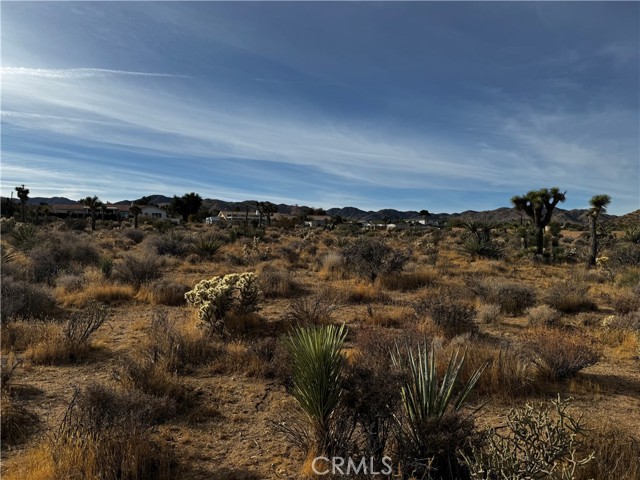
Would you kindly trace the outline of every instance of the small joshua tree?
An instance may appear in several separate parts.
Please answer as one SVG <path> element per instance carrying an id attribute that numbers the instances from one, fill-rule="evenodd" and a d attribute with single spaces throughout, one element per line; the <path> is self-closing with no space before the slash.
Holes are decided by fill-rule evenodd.
<path id="1" fill-rule="evenodd" d="M 133 204 L 129 209 L 134 218 L 134 228 L 137 229 L 138 227 L 138 217 L 142 212 L 142 211 L 141 207 L 136 204 Z"/>
<path id="2" fill-rule="evenodd" d="M 102 208 L 103 204 L 96 195 L 92 197 L 87 197 L 78 201 L 82 204 L 88 207 L 90 211 L 91 219 L 91 230 L 95 232 L 96 218 L 96 214 L 98 210 Z"/>
<path id="3" fill-rule="evenodd" d="M 588 262 L 588 266 L 596 266 L 596 258 L 598 251 L 597 221 L 601 213 L 605 212 L 607 207 L 611 201 L 611 196 L 604 194 L 596 195 L 591 198 L 590 203 L 591 207 L 588 213 L 590 234 L 590 252 Z"/>
<path id="4" fill-rule="evenodd" d="M 566 192 L 561 192 L 557 186 L 550 189 L 545 188 L 535 191 L 530 191 L 525 195 L 512 197 L 511 201 L 518 211 L 523 211 L 529 216 L 536 231 L 536 255 L 543 255 L 544 237 L 544 228 L 548 225 L 551 220 L 553 212 L 558 203 L 566 201 Z"/>
<path id="5" fill-rule="evenodd" d="M 258 310 L 258 302 L 262 295 L 258 285 L 257 276 L 253 273 L 243 273 L 241 274 L 230 274 L 223 277 L 218 276 L 200 282 L 190 291 L 185 294 L 185 298 L 188 304 L 199 308 L 198 315 L 200 320 L 215 333 L 223 334 L 226 315 L 232 311 L 241 314 L 248 314 Z"/>
<path id="6" fill-rule="evenodd" d="M 15 187 L 17 194 L 21 204 L 21 210 L 22 222 L 26 222 L 26 206 L 29 196 L 30 192 L 28 188 L 25 188 L 24 184 L 21 186 Z"/>

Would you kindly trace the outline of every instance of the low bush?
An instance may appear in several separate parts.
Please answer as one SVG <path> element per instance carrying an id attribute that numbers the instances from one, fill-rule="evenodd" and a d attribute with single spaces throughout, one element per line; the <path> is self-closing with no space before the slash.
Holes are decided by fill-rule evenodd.
<path id="1" fill-rule="evenodd" d="M 615 478 L 621 480 L 635 480 L 640 478 L 640 440 L 613 427 L 591 428 L 582 440 L 581 450 L 586 453 L 593 453 L 593 460 L 577 471 L 576 480 Z"/>
<path id="2" fill-rule="evenodd" d="M 263 293 L 266 298 L 288 298 L 300 291 L 300 287 L 295 280 L 292 272 L 288 269 L 280 269 L 276 267 L 268 266 L 260 269 L 259 276 L 260 287 Z"/>
<path id="3" fill-rule="evenodd" d="M 224 246 L 225 242 L 221 237 L 213 234 L 208 234 L 204 235 L 193 236 L 188 243 L 188 250 L 202 259 L 211 260 L 221 249 Z"/>
<path id="4" fill-rule="evenodd" d="M 76 234 L 64 233 L 48 237 L 47 241 L 34 247 L 28 252 L 29 264 L 29 275 L 35 282 L 45 282 L 52 285 L 56 276 L 63 271 L 69 272 L 74 265 L 83 266 L 93 264 L 97 264 L 99 257 L 97 250 L 89 241 Z"/>
<path id="5" fill-rule="evenodd" d="M 145 238 L 145 234 L 143 231 L 129 228 L 130 229 L 126 229 L 122 232 L 122 236 L 132 241 L 136 244 L 140 244 L 144 239 Z"/>
<path id="6" fill-rule="evenodd" d="M 190 290 L 190 287 L 184 284 L 164 279 L 159 279 L 142 287 L 136 298 L 144 300 L 154 305 L 175 306 L 180 306 L 186 304 L 185 294 Z"/>
<path id="7" fill-rule="evenodd" d="M 496 323 L 500 318 L 502 311 L 500 305 L 496 304 L 482 304 L 477 310 L 476 319 L 479 323 L 488 324 Z"/>
<path id="8" fill-rule="evenodd" d="M 581 370 L 595 364 L 599 361 L 601 354 L 587 339 L 574 334 L 570 335 L 559 330 L 539 329 L 528 334 L 529 339 L 527 344 L 532 354 L 534 362 L 538 365 L 543 375 L 554 381 L 573 376 Z"/>
<path id="9" fill-rule="evenodd" d="M 545 303 L 551 307 L 563 313 L 576 313 L 584 311 L 589 311 L 597 309 L 596 305 L 589 297 L 589 285 L 576 279 L 569 279 L 569 280 L 555 283 L 550 286 L 543 297 Z"/>
<path id="10" fill-rule="evenodd" d="M 547 305 L 539 305 L 541 306 L 532 307 L 526 310 L 526 315 L 529 325 L 535 327 L 549 327 L 558 326 L 562 314 L 557 310 Z"/>
<path id="11" fill-rule="evenodd" d="M 162 408 L 158 400 L 138 392 L 124 392 L 96 384 L 90 384 L 82 391 L 75 394 L 60 425 L 55 434 L 44 438 L 41 442 L 23 455 L 6 474 L 7 479 L 36 478 L 43 480 L 56 480 L 62 478 L 81 478 L 89 480 L 105 480 L 168 479 L 173 477 L 170 455 L 153 438 L 152 426 L 157 422 L 157 413 Z"/>
<path id="12" fill-rule="evenodd" d="M 638 292 L 633 292 L 625 290 L 619 290 L 613 298 L 612 305 L 614 309 L 618 312 L 622 314 L 626 314 L 635 311 L 640 310 L 640 288 Z"/>
<path id="13" fill-rule="evenodd" d="M 143 284 L 150 282 L 162 276 L 162 270 L 163 263 L 161 259 L 152 253 L 148 252 L 143 254 L 125 256 L 120 262 L 116 265 L 114 275 L 116 279 L 133 286 L 137 289 Z"/>
<path id="14" fill-rule="evenodd" d="M 401 272 L 406 262 L 410 256 L 410 252 L 404 252 L 393 248 L 380 240 L 367 237 L 360 237 L 343 248 L 342 252 L 346 265 L 361 278 L 374 282 L 380 274 L 388 275 Z"/>
<path id="15" fill-rule="evenodd" d="M 422 301 L 415 306 L 416 314 L 420 317 L 426 315 L 430 317 L 437 326 L 441 328 L 445 335 L 451 337 L 469 332 L 475 332 L 479 329 L 475 322 L 476 312 L 474 307 L 466 303 L 456 300 L 447 294 L 441 294 L 426 299 Z"/>
<path id="16" fill-rule="evenodd" d="M 3 322 L 18 318 L 42 318 L 55 313 L 55 303 L 53 298 L 47 289 L 32 284 L 27 282 L 16 280 L 8 276 L 3 276 L 0 286 L 0 310 Z"/>
<path id="17" fill-rule="evenodd" d="M 530 287 L 521 283 L 517 283 L 494 277 L 476 281 L 471 287 L 485 302 L 500 305 L 501 311 L 508 315 L 520 315 L 524 312 L 526 308 L 533 306 L 536 298 L 534 290 Z"/>
<path id="18" fill-rule="evenodd" d="M 301 326 L 307 326 L 329 324 L 333 322 L 333 313 L 337 307 L 336 301 L 329 294 L 322 295 L 310 296 L 295 299 L 289 303 L 288 308 L 283 317 L 290 323 Z"/>
<path id="19" fill-rule="evenodd" d="M 156 250 L 157 254 L 162 255 L 170 255 L 179 256 L 183 255 L 188 251 L 189 243 L 186 234 L 179 230 L 171 229 L 168 232 L 153 238 L 151 244 Z"/>
<path id="20" fill-rule="evenodd" d="M 435 285 L 439 276 L 435 270 L 422 270 L 403 274 L 398 273 L 387 275 L 383 275 L 379 277 L 380 284 L 384 289 L 404 292 Z"/>

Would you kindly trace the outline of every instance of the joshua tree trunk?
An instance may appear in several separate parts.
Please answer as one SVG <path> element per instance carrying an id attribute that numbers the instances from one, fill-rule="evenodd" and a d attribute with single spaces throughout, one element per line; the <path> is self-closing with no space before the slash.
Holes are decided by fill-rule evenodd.
<path id="1" fill-rule="evenodd" d="M 596 266 L 596 258 L 598 246 L 596 227 L 596 219 L 592 214 L 589 218 L 590 240 L 590 252 L 588 262 L 588 266 Z"/>
<path id="2" fill-rule="evenodd" d="M 134 215 L 134 228 L 137 229 L 138 227 L 138 215 Z"/>
<path id="3" fill-rule="evenodd" d="M 542 226 L 537 226 L 536 237 L 536 254 L 538 255 L 542 255 L 543 253 L 544 241 L 544 227 Z"/>
<path id="4" fill-rule="evenodd" d="M 94 231 L 95 231 L 96 223 L 96 215 L 94 211 L 92 211 L 91 214 L 91 230 Z"/>

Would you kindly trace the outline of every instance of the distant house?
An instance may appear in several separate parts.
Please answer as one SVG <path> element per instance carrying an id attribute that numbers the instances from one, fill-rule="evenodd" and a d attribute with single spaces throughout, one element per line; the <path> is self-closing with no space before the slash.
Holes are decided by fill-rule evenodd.
<path id="1" fill-rule="evenodd" d="M 260 217 L 259 213 L 256 211 L 221 211 L 218 215 L 219 219 L 228 223 L 237 225 L 244 224 L 246 220 L 250 223 L 255 220 L 255 221 L 259 221 Z"/>
<path id="2" fill-rule="evenodd" d="M 205 223 L 210 225 L 219 223 L 223 220 L 218 216 L 211 216 L 213 217 L 208 217 L 205 219 Z"/>
<path id="3" fill-rule="evenodd" d="M 104 208 L 105 212 L 108 216 L 112 216 L 118 219 L 126 219 L 133 216 L 130 211 L 130 205 L 126 204 L 106 204 Z"/>
<path id="4" fill-rule="evenodd" d="M 156 206 L 150 205 L 146 205 L 141 207 L 141 216 L 145 217 L 149 217 L 155 219 L 159 219 L 163 220 L 167 219 L 166 210 L 160 208 Z"/>
<path id="5" fill-rule="evenodd" d="M 331 216 L 327 215 L 309 215 L 304 221 L 304 225 L 310 227 L 323 227 L 328 226 L 331 222 Z"/>
<path id="6" fill-rule="evenodd" d="M 89 207 L 79 203 L 77 204 L 55 204 L 51 206 L 51 214 L 62 217 L 81 218 L 86 218 L 90 213 Z"/>

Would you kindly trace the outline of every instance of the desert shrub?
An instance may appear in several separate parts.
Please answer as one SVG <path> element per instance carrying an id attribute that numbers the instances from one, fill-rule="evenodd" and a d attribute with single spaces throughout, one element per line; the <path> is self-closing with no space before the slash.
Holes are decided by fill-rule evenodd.
<path id="1" fill-rule="evenodd" d="M 405 274 L 398 273 L 380 276 L 379 280 L 382 287 L 388 290 L 407 291 L 425 287 L 432 286 L 436 283 L 438 276 L 437 272 L 434 270 L 422 270 Z"/>
<path id="2" fill-rule="evenodd" d="M 347 285 L 346 288 L 341 289 L 340 294 L 341 298 L 345 301 L 351 303 L 367 304 L 386 301 L 389 298 L 382 292 L 377 284 L 365 283 L 359 283 Z"/>
<path id="3" fill-rule="evenodd" d="M 38 478 L 44 480 L 52 480 L 62 478 L 81 478 L 89 480 L 130 480 L 154 478 L 159 479 L 172 478 L 170 456 L 152 438 L 152 428 L 156 421 L 156 413 L 159 409 L 158 400 L 138 392 L 121 392 L 105 386 L 90 384 L 82 391 L 75 394 L 60 426 L 54 434 L 43 439 L 41 443 L 28 452 L 9 474 L 7 478 Z"/>
<path id="4" fill-rule="evenodd" d="M 472 287 L 476 292 L 485 302 L 500 305 L 502 312 L 508 315 L 521 315 L 525 309 L 535 304 L 535 293 L 533 289 L 523 284 L 492 277 L 477 281 Z"/>
<path id="5" fill-rule="evenodd" d="M 526 315 L 529 325 L 535 327 L 545 327 L 558 326 L 561 315 L 559 311 L 547 305 L 539 305 L 541 306 L 531 307 L 526 310 Z"/>
<path id="6" fill-rule="evenodd" d="M 26 357 L 36 364 L 57 365 L 78 362 L 84 360 L 91 349 L 90 338 L 106 321 L 110 313 L 109 309 L 99 304 L 94 303 L 85 309 L 70 315 L 64 323 L 57 329 L 50 329 L 47 336 L 40 342 L 30 346 L 25 353 Z"/>
<path id="7" fill-rule="evenodd" d="M 484 433 L 485 443 L 482 448 L 472 447 L 472 455 L 462 453 L 472 479 L 484 480 L 503 479 L 530 479 L 535 478 L 568 479 L 574 478 L 575 472 L 591 461 L 591 455 L 580 458 L 578 452 L 578 439 L 584 435 L 584 428 L 581 418 L 576 419 L 567 412 L 569 400 L 561 400 L 558 396 L 557 400 L 552 401 L 553 413 L 542 406 L 534 406 L 528 403 L 523 409 L 512 409 L 507 416 L 505 433 L 491 428 Z"/>
<path id="8" fill-rule="evenodd" d="M 144 240 L 145 236 L 144 232 L 140 230 L 134 229 L 132 229 L 128 228 L 130 229 L 126 229 L 122 232 L 122 236 L 132 241 L 136 244 L 139 244 Z"/>
<path id="9" fill-rule="evenodd" d="M 623 269 L 617 276 L 616 280 L 616 284 L 621 287 L 636 287 L 640 285 L 640 268 L 629 268 L 627 269 Z"/>
<path id="10" fill-rule="evenodd" d="M 624 233 L 623 240 L 632 244 L 640 244 L 640 225 L 631 225 L 626 228 Z"/>
<path id="11" fill-rule="evenodd" d="M 632 331 L 640 332 L 640 311 L 636 311 L 634 312 L 630 312 L 626 314 L 610 317 L 606 323 L 606 327 L 613 329 L 627 330 Z"/>
<path id="12" fill-rule="evenodd" d="M 217 235 L 213 234 L 208 234 L 204 235 L 199 235 L 191 238 L 188 244 L 188 250 L 202 259 L 210 260 L 218 253 L 225 243 L 223 239 Z"/>
<path id="13" fill-rule="evenodd" d="M 187 237 L 181 230 L 172 229 L 154 238 L 151 242 L 151 244 L 159 255 L 168 255 L 181 256 L 187 252 L 189 245 Z"/>
<path id="14" fill-rule="evenodd" d="M 608 253 L 609 261 L 609 265 L 613 268 L 619 269 L 631 267 L 636 267 L 640 266 L 640 244 L 619 243 L 612 248 Z"/>
<path id="15" fill-rule="evenodd" d="M 319 295 L 297 298 L 291 301 L 283 317 L 290 323 L 300 326 L 307 326 L 329 324 L 333 321 L 333 313 L 337 307 L 335 299 L 328 294 L 321 294 Z"/>
<path id="16" fill-rule="evenodd" d="M 502 312 L 501 306 L 497 304 L 484 304 L 480 306 L 477 310 L 476 316 L 476 320 L 480 323 L 488 324 L 495 323 L 499 320 Z"/>
<path id="17" fill-rule="evenodd" d="M 258 277 L 253 273 L 248 272 L 240 274 L 230 274 L 223 277 L 218 276 L 200 282 L 190 291 L 185 294 L 186 301 L 189 305 L 198 307 L 198 316 L 200 321 L 213 332 L 220 333 L 224 331 L 226 316 L 231 312 L 238 314 L 249 314 L 258 310 L 258 303 L 262 295 L 258 285 Z"/>
<path id="18" fill-rule="evenodd" d="M 625 314 L 633 311 L 640 310 L 640 292 L 636 293 L 632 293 L 631 291 L 619 290 L 613 298 L 612 305 L 615 310 L 621 314 Z"/>
<path id="19" fill-rule="evenodd" d="M 367 237 L 362 237 L 348 245 L 342 249 L 342 254 L 345 259 L 346 265 L 351 269 L 359 276 L 372 282 L 375 281 L 379 274 L 389 274 L 401 272 L 406 262 L 410 256 L 410 252 L 404 252 L 394 249 L 382 241 Z"/>
<path id="20" fill-rule="evenodd" d="M 452 337 L 464 333 L 477 331 L 478 327 L 474 320 L 476 315 L 476 311 L 474 307 L 463 302 L 456 300 L 447 294 L 442 294 L 426 298 L 415 306 L 416 314 L 420 316 L 428 315 L 436 325 L 440 327 L 446 335 Z"/>
<path id="21" fill-rule="evenodd" d="M 27 282 L 19 281 L 7 276 L 2 278 L 0 285 L 0 310 L 3 322 L 17 318 L 42 318 L 55 312 L 55 303 L 50 293 L 45 289 Z"/>
<path id="22" fill-rule="evenodd" d="M 573 376 L 581 370 L 597 363 L 601 357 L 600 353 L 589 341 L 582 337 L 574 334 L 570 335 L 558 330 L 540 329 L 529 333 L 529 338 L 527 345 L 532 353 L 534 362 L 538 365 L 542 373 L 552 380 L 558 380 Z"/>
<path id="23" fill-rule="evenodd" d="M 191 289 L 187 285 L 164 279 L 159 279 L 143 287 L 136 298 L 144 299 L 154 305 L 179 306 L 186 304 L 185 294 Z"/>
<path id="24" fill-rule="evenodd" d="M 34 247 L 28 252 L 28 256 L 30 263 L 29 272 L 32 279 L 37 282 L 46 282 L 51 285 L 56 275 L 63 271 L 68 271 L 73 264 L 82 265 L 96 264 L 99 257 L 97 251 L 93 245 L 87 241 L 73 234 L 68 233 L 52 237 L 47 241 Z"/>
<path id="25" fill-rule="evenodd" d="M 155 313 L 146 333 L 146 340 L 143 344 L 142 349 L 143 353 L 154 362 L 169 372 L 183 373 L 191 368 L 204 364 L 219 354 L 212 342 L 198 331 L 187 331 L 183 328 L 179 328 L 175 323 L 170 320 L 166 312 L 160 311 Z"/>
<path id="26" fill-rule="evenodd" d="M 337 252 L 332 251 L 324 255 L 321 259 L 321 263 L 322 271 L 326 274 L 330 276 L 340 276 L 344 270 L 345 262 L 343 255 Z M 344 247 L 345 243 L 339 246 Z M 294 261 L 289 263 L 295 263 L 295 259 Z M 297 254 L 295 257 L 297 258 Z"/>
<path id="27" fill-rule="evenodd" d="M 162 260 L 152 253 L 148 252 L 147 253 L 135 255 L 127 255 L 116 265 L 114 274 L 115 278 L 138 289 L 142 284 L 150 282 L 162 276 L 161 269 L 163 265 Z"/>
<path id="28" fill-rule="evenodd" d="M 498 398 L 512 399 L 528 395 L 536 392 L 536 367 L 529 359 L 515 348 L 506 346 L 498 348 L 473 341 L 468 347 L 465 369 L 475 369 L 486 364 L 486 369 L 476 385 L 475 391 L 481 395 L 489 395 L 493 398 Z"/>
<path id="29" fill-rule="evenodd" d="M 589 431 L 582 439 L 581 450 L 585 452 L 593 452 L 593 460 L 576 472 L 576 480 L 614 478 L 622 480 L 634 480 L 640 477 L 640 440 L 613 427 L 606 428 L 600 427 Z"/>
<path id="30" fill-rule="evenodd" d="M 56 284 L 57 290 L 61 289 L 63 292 L 67 293 L 80 291 L 85 285 L 85 281 L 83 276 L 71 274 L 61 274 L 56 280 Z"/>
<path id="31" fill-rule="evenodd" d="M 365 457 L 373 458 L 375 467 L 380 471 L 382 458 L 391 444 L 396 412 L 401 400 L 400 389 L 401 373 L 392 368 L 390 356 L 394 346 L 394 338 L 377 329 L 364 329 L 357 332 L 357 352 L 354 359 L 345 366 L 342 403 L 347 416 L 351 417 L 359 433 L 357 441 Z"/>
<path id="32" fill-rule="evenodd" d="M 37 416 L 14 400 L 12 386 L 16 370 L 21 363 L 12 353 L 8 355 L 3 355 L 1 359 L 0 408 L 0 438 L 3 448 L 21 443 L 33 432 L 38 420 Z"/>
<path id="33" fill-rule="evenodd" d="M 260 287 L 263 293 L 266 298 L 287 298 L 298 292 L 301 289 L 295 280 L 292 272 L 288 269 L 278 269 L 277 267 L 267 266 L 260 269 L 259 276 Z"/>
<path id="34" fill-rule="evenodd" d="M 87 219 L 71 218 L 65 218 L 63 221 L 64 229 L 71 231 L 84 231 L 87 226 Z"/>
<path id="35" fill-rule="evenodd" d="M 474 235 L 466 235 L 463 239 L 461 247 L 462 252 L 472 257 L 477 257 L 494 259 L 498 259 L 504 256 L 503 248 L 492 239 Z"/>
<path id="36" fill-rule="evenodd" d="M 460 357 L 458 351 L 451 354 L 444 374 L 440 377 L 437 371 L 436 351 L 434 344 L 428 349 L 423 343 L 415 352 L 410 349 L 404 353 L 398 346 L 392 356 L 392 364 L 402 373 L 401 380 L 401 400 L 402 414 L 399 418 L 399 424 L 396 434 L 397 450 L 396 455 L 403 473 L 419 478 L 423 478 L 435 471 L 438 478 L 456 479 L 465 473 L 458 460 L 460 452 L 468 451 L 470 438 L 474 431 L 474 420 L 472 416 L 464 414 L 460 411 L 484 370 L 484 366 L 477 369 L 463 385 L 459 374 L 465 361 L 465 355 Z"/>
<path id="37" fill-rule="evenodd" d="M 557 310 L 564 313 L 575 313 L 585 311 L 595 310 L 597 307 L 588 295 L 589 289 L 588 285 L 576 279 L 571 279 L 561 282 L 557 282 L 550 286 L 543 297 L 545 303 Z"/>

